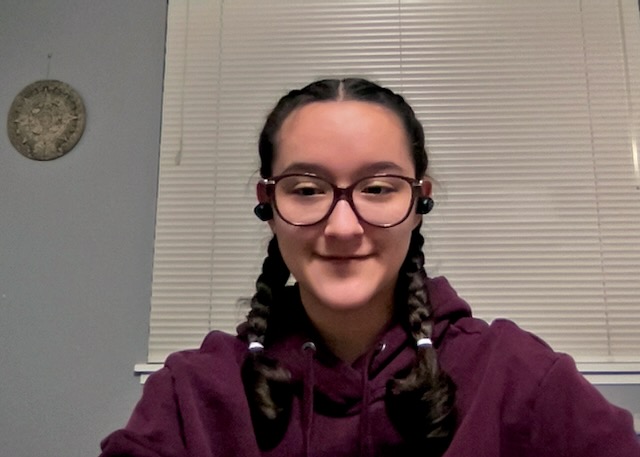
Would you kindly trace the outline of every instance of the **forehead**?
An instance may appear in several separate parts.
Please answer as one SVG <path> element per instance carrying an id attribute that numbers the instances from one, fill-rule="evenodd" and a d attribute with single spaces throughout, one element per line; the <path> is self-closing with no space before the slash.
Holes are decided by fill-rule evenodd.
<path id="1" fill-rule="evenodd" d="M 301 163 L 314 165 L 328 170 L 329 174 L 356 173 L 361 169 L 375 167 L 376 163 L 394 164 L 398 172 L 413 174 L 414 167 L 406 131 L 402 122 L 396 113 L 379 104 L 359 101 L 345 100 L 343 101 L 327 101 L 310 103 L 292 112 L 284 121 L 279 132 L 273 166 L 274 174 L 280 174 Z"/>

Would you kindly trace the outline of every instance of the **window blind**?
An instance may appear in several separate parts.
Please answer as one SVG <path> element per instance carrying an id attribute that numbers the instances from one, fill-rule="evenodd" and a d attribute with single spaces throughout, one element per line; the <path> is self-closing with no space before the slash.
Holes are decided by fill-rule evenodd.
<path id="1" fill-rule="evenodd" d="M 266 114 L 284 92 L 323 77 L 363 76 L 405 94 L 426 129 L 437 206 L 423 221 L 428 274 L 447 276 L 479 317 L 489 320 L 506 316 L 582 362 L 640 362 L 640 171 L 637 142 L 640 125 L 640 21 L 634 0 L 351 1 L 215 0 L 169 0 L 161 150 L 149 345 L 149 363 L 162 362 L 171 351 L 198 346 L 206 333 L 213 328 L 232 332 L 248 310 L 237 305 L 238 297 L 250 297 L 271 233 L 252 213 L 258 165 L 257 138 Z"/>

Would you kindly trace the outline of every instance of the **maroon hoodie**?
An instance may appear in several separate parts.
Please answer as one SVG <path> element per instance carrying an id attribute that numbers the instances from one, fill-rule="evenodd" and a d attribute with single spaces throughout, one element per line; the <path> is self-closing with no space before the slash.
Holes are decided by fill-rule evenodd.
<path id="1" fill-rule="evenodd" d="M 410 449 L 386 413 L 385 402 L 386 384 L 395 374 L 411 365 L 415 358 L 414 344 L 400 325 L 390 328 L 371 351 L 352 365 L 345 364 L 335 358 L 316 341 L 317 351 L 303 350 L 304 343 L 313 339 L 313 332 L 289 332 L 267 348 L 267 352 L 291 372 L 294 396 L 287 430 L 274 448 L 263 452 L 258 447 L 240 374 L 242 364 L 248 353 L 246 345 L 236 337 L 219 332 L 209 333 L 199 350 L 182 351 L 169 356 L 164 367 L 147 380 L 142 397 L 125 428 L 114 432 L 102 442 L 102 457 L 117 456 L 147 457 L 298 456 L 312 457 L 429 455 L 429 449 Z M 433 340 L 441 367 L 452 379 L 456 387 L 456 430 L 445 457 L 640 457 L 640 448 L 629 413 L 610 404 L 580 374 L 569 356 L 553 352 L 545 343 L 506 320 L 496 320 L 491 325 L 471 317 L 470 308 L 455 292 L 443 277 L 428 281 L 429 296 L 434 307 L 435 321 Z"/>

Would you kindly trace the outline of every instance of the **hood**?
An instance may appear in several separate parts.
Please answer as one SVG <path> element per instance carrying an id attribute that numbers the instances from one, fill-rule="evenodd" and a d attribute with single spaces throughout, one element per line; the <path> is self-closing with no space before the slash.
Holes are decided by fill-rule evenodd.
<path id="1" fill-rule="evenodd" d="M 472 317 L 472 312 L 468 303 L 460 297 L 457 293 L 451 286 L 446 278 L 442 277 L 427 279 L 427 290 L 429 298 L 433 308 L 434 324 L 432 339 L 435 347 L 438 348 L 451 324 L 464 317 Z"/>

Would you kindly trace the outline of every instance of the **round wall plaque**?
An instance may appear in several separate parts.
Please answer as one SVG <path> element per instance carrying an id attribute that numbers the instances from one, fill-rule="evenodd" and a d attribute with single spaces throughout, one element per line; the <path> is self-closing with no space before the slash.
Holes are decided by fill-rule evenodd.
<path id="1" fill-rule="evenodd" d="M 86 117 L 84 105 L 81 98 L 68 84 L 54 80 L 42 80 L 33 83 L 24 88 L 15 98 L 10 108 L 7 123 L 8 134 L 12 144 L 21 154 L 30 159 L 43 161 L 56 159 L 66 154 L 77 144 L 84 130 Z"/>

